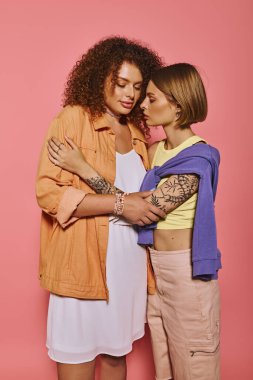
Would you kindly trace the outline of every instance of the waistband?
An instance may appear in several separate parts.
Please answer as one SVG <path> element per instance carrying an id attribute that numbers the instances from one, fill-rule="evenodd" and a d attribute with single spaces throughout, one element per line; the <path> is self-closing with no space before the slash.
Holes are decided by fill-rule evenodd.
<path id="1" fill-rule="evenodd" d="M 170 255 L 177 254 L 175 255 L 182 254 L 191 254 L 191 248 L 183 250 L 167 251 L 161 251 L 155 250 L 149 247 L 148 248 L 148 249 L 151 255 Z"/>

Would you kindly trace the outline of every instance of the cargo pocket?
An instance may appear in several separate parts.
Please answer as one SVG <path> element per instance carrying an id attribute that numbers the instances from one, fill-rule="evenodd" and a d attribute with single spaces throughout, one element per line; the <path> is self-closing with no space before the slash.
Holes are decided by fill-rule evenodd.
<path id="1" fill-rule="evenodd" d="M 213 280 L 209 282 L 195 282 L 195 287 L 200 315 L 199 322 L 200 332 L 202 329 L 202 333 L 195 337 L 193 335 L 189 340 L 189 350 L 191 356 L 202 355 L 215 355 L 218 350 L 220 341 L 220 303 L 219 286 L 217 280 Z"/>
<path id="2" fill-rule="evenodd" d="M 200 341 L 196 341 L 192 340 L 189 343 L 189 348 L 190 356 L 197 356 L 214 355 L 218 352 L 220 343 L 220 324 L 218 320 L 216 322 L 215 329 L 212 333 L 208 333 L 204 339 Z"/>
<path id="3" fill-rule="evenodd" d="M 219 322 L 217 319 L 216 324 L 216 330 L 211 334 L 207 334 L 206 338 L 202 341 L 191 341 L 189 345 L 189 368 L 191 379 L 219 380 L 220 380 L 220 350 L 219 327 Z"/>

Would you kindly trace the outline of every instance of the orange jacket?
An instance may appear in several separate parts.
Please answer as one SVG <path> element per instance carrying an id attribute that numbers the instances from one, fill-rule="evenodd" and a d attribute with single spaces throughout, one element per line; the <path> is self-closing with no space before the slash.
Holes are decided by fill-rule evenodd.
<path id="1" fill-rule="evenodd" d="M 95 193 L 92 189 L 76 176 L 52 164 L 48 158 L 47 147 L 47 141 L 52 135 L 63 141 L 66 134 L 81 148 L 88 163 L 113 185 L 115 177 L 115 133 L 110 129 L 106 115 L 91 123 L 88 112 L 81 106 L 66 106 L 52 122 L 47 134 L 41 154 L 38 170 L 36 186 L 36 192 L 38 203 L 42 210 L 40 258 L 39 273 L 41 286 L 56 294 L 85 299 L 108 299 L 109 295 L 106 283 L 106 255 L 108 239 L 109 216 L 88 217 L 79 219 L 72 216 L 73 212 L 87 193 Z M 144 136 L 138 127 L 128 125 L 131 132 L 133 148 L 141 156 L 146 170 L 149 166 Z M 149 292 L 154 293 L 154 282 L 148 258 L 148 274 Z"/>

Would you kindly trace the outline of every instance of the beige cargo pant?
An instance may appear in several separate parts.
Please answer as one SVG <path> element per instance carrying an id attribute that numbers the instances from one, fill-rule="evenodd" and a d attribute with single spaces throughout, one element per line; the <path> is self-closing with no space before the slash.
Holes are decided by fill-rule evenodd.
<path id="1" fill-rule="evenodd" d="M 219 288 L 217 280 L 207 281 L 196 280 L 192 279 L 191 250 L 175 251 L 157 251 L 150 249 L 150 253 L 157 286 L 156 294 L 148 297 L 148 311 L 147 316 L 150 329 L 156 374 L 156 380 L 219 380 L 219 365 L 220 359 L 219 338 L 220 305 Z"/>

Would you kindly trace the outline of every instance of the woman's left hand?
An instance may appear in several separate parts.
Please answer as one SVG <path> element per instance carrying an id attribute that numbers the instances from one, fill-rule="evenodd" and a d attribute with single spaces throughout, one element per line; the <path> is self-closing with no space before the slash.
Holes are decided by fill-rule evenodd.
<path id="1" fill-rule="evenodd" d="M 62 168 L 63 169 L 73 173 L 79 175 L 81 171 L 83 166 L 86 162 L 84 157 L 81 151 L 77 145 L 69 138 L 65 135 L 65 139 L 69 146 L 69 147 L 66 146 L 60 141 L 55 137 L 51 137 L 48 141 L 47 147 L 48 151 L 48 156 L 50 160 L 53 164 Z"/>

